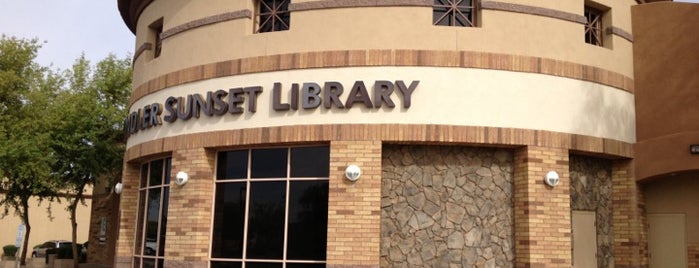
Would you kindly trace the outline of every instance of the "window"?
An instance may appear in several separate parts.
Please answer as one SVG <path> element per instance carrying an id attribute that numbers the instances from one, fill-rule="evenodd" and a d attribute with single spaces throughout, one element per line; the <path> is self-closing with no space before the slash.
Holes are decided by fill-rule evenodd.
<path id="1" fill-rule="evenodd" d="M 163 31 L 163 19 L 161 18 L 153 23 L 149 26 L 151 34 L 152 35 L 151 40 L 153 41 L 154 47 L 154 52 L 153 56 L 154 58 L 158 58 L 160 56 L 162 48 L 162 42 L 161 35 Z"/>
<path id="2" fill-rule="evenodd" d="M 585 41 L 586 43 L 598 46 L 603 46 L 603 24 L 602 19 L 603 12 L 600 10 L 592 7 L 586 6 L 584 11 L 584 15 L 586 19 L 585 30 Z"/>
<path id="3" fill-rule="evenodd" d="M 138 214 L 134 252 L 134 267 L 155 268 L 163 267 L 163 263 L 168 206 L 171 162 L 171 158 L 152 161 L 142 165 L 139 192 Z"/>
<path id="4" fill-rule="evenodd" d="M 433 7 L 433 25 L 450 26 L 475 27 L 476 1 L 478 0 L 435 0 Z"/>
<path id="5" fill-rule="evenodd" d="M 258 3 L 256 19 L 256 24 L 257 26 L 256 33 L 269 32 L 289 30 L 290 26 L 290 14 L 288 8 L 290 0 L 258 0 L 257 3 Z"/>
<path id="6" fill-rule="evenodd" d="M 329 149 L 326 145 L 318 147 L 292 147 L 228 151 L 218 152 L 212 244 L 211 249 L 211 268 L 236 267 L 244 267 L 248 268 L 265 267 L 293 268 L 300 267 L 325 267 L 327 238 L 327 215 L 329 164 Z"/>

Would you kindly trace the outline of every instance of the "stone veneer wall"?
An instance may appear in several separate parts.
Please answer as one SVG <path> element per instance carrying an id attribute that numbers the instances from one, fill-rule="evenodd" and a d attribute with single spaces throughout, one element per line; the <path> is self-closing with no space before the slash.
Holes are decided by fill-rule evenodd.
<path id="1" fill-rule="evenodd" d="M 442 146 L 385 145 L 383 149 L 382 169 L 381 236 L 381 267 L 514 267 L 513 163 L 513 153 L 505 149 L 491 149 L 470 147 Z"/>
<path id="2" fill-rule="evenodd" d="M 612 180 L 611 175 L 612 165 L 611 161 L 607 160 L 584 156 L 570 155 L 570 188 L 571 210 L 595 211 L 596 217 L 598 267 L 612 267 L 614 256 L 613 252 L 612 197 Z"/>

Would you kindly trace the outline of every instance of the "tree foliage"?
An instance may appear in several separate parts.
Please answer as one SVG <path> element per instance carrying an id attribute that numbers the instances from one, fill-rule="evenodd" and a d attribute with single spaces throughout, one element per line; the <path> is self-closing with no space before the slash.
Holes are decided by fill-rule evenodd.
<path id="1" fill-rule="evenodd" d="M 36 40 L 19 39 L 2 35 L 0 39 L 0 179 L 2 183 L 0 202 L 6 215 L 12 211 L 21 218 L 26 226 L 25 242 L 21 260 L 25 263 L 28 239 L 30 231 L 28 202 L 30 198 L 53 199 L 63 196 L 68 200 L 67 210 L 71 213 L 73 241 L 75 245 L 77 225 L 75 215 L 79 204 L 84 202 L 85 188 L 98 178 L 115 179 L 120 176 L 124 148 L 123 121 L 127 113 L 127 101 L 131 85 L 131 63 L 129 58 L 119 59 L 111 55 L 92 66 L 84 56 L 77 59 L 71 69 L 61 72 L 55 72 L 33 62 L 40 46 Z M 76 267 L 78 250 L 73 250 Z"/>
<path id="2" fill-rule="evenodd" d="M 29 218 L 30 213 L 29 200 L 34 197 L 40 200 L 54 196 L 54 190 L 58 185 L 51 175 L 51 167 L 55 160 L 55 155 L 51 153 L 49 140 L 50 136 L 45 130 L 49 122 L 43 119 L 45 109 L 52 101 L 54 87 L 60 83 L 60 78 L 52 74 L 45 68 L 39 67 L 34 61 L 40 46 L 36 40 L 19 39 L 2 35 L 0 39 L 0 175 L 2 195 L 0 195 L 0 204 L 3 208 L 2 217 L 7 215 L 12 211 L 21 218 L 25 226 L 25 241 L 21 255 L 22 264 L 26 262 L 27 244 L 31 229 Z"/>
<path id="3" fill-rule="evenodd" d="M 94 183 L 96 178 L 118 178 L 120 174 L 124 149 L 123 138 L 123 121 L 126 116 L 126 103 L 131 84 L 131 74 L 130 61 L 126 59 L 117 59 L 112 55 L 99 62 L 94 69 L 83 55 L 77 59 L 71 70 L 66 72 L 67 87 L 59 93 L 50 113 L 52 117 L 51 146 L 56 155 L 53 170 L 66 188 L 62 189 L 67 193 L 68 209 L 71 215 L 74 262 L 77 268 L 78 251 L 76 247 L 77 233 L 76 211 L 79 204 L 84 202 L 84 191 L 86 186 Z"/>

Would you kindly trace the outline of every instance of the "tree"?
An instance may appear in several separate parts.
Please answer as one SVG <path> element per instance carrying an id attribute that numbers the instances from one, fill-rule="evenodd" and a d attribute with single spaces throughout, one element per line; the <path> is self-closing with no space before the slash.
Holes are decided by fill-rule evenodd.
<path id="1" fill-rule="evenodd" d="M 72 231 L 74 266 L 78 268 L 77 230 L 76 212 L 79 204 L 84 204 L 84 193 L 86 185 L 93 184 L 95 179 L 100 177 L 115 178 L 120 177 L 123 155 L 125 148 L 123 130 L 123 123 L 127 113 L 127 101 L 131 85 L 131 61 L 127 58 L 118 60 L 113 54 L 99 62 L 93 70 L 83 54 L 74 64 L 71 70 L 66 73 L 67 87 L 59 93 L 51 111 L 53 125 L 51 133 L 51 146 L 56 155 L 53 170 L 63 184 L 68 202 Z"/>
<path id="2" fill-rule="evenodd" d="M 24 242 L 21 253 L 21 263 L 25 265 L 31 226 L 29 220 L 29 201 L 34 196 L 40 200 L 53 197 L 57 184 L 52 179 L 51 165 L 56 161 L 48 142 L 50 138 L 48 131 L 49 123 L 45 118 L 45 110 L 53 100 L 55 90 L 61 83 L 61 78 L 33 62 L 40 46 L 36 40 L 19 39 L 2 35 L 0 39 L 0 174 L 2 194 L 0 203 L 3 207 L 3 217 L 8 215 L 12 209 L 15 215 L 19 216 L 25 226 Z"/>
<path id="3" fill-rule="evenodd" d="M 40 46 L 36 40 L 27 40 L 1 35 L 0 40 L 0 188 L 0 205 L 4 207 L 3 218 L 12 211 L 21 218 L 26 227 L 25 241 L 21 255 L 21 263 L 25 265 L 31 226 L 29 222 L 29 200 L 33 198 L 53 200 L 63 195 L 68 201 L 72 231 L 74 265 L 78 268 L 77 231 L 76 212 L 80 203 L 84 204 L 85 187 L 93 183 L 96 178 L 120 178 L 124 147 L 123 123 L 127 113 L 127 100 L 130 93 L 131 79 L 130 57 L 119 59 L 111 55 L 101 61 L 93 68 L 83 55 L 78 59 L 70 70 L 58 74 L 33 62 Z"/>

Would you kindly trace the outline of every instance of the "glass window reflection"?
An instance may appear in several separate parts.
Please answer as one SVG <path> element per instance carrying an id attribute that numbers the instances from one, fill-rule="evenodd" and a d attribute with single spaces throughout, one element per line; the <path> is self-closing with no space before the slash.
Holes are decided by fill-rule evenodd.
<path id="1" fill-rule="evenodd" d="M 325 267 L 327 240 L 327 214 L 329 165 L 330 151 L 328 146 L 308 146 L 227 151 L 218 152 L 211 256 L 217 260 L 211 260 L 211 267 L 316 267 Z"/>
<path id="2" fill-rule="evenodd" d="M 290 164 L 291 170 L 291 177 L 329 177 L 329 149 L 326 145 L 322 147 L 309 147 L 291 148 L 291 155 Z"/>
<path id="3" fill-rule="evenodd" d="M 251 153 L 251 178 L 287 178 L 287 165 L 288 149 L 284 148 L 275 148 L 273 149 L 263 149 L 253 150 Z"/>

